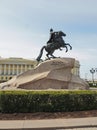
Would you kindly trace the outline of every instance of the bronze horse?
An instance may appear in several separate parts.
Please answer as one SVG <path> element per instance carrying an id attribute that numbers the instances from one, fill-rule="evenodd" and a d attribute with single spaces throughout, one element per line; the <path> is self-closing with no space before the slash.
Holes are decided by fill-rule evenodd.
<path id="1" fill-rule="evenodd" d="M 40 61 L 43 53 L 44 48 L 47 53 L 46 55 L 48 58 L 48 59 L 52 58 L 56 58 L 53 54 L 55 50 L 59 49 L 62 50 L 61 47 L 64 48 L 66 48 L 66 53 L 68 50 L 67 46 L 69 46 L 71 51 L 72 47 L 69 43 L 65 43 L 62 37 L 62 36 L 66 36 L 66 34 L 61 31 L 57 32 L 55 32 L 55 36 L 54 41 L 55 42 L 49 43 L 45 46 L 42 47 L 40 51 L 40 53 L 36 60 L 39 61 Z M 51 57 L 49 57 L 50 54 Z"/>

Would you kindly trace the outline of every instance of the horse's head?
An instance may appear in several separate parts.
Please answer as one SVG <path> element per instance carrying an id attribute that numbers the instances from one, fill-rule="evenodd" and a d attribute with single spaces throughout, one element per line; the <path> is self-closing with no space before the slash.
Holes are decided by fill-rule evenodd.
<path id="1" fill-rule="evenodd" d="M 60 36 L 66 36 L 66 34 L 64 32 L 60 31 L 58 32 Z"/>

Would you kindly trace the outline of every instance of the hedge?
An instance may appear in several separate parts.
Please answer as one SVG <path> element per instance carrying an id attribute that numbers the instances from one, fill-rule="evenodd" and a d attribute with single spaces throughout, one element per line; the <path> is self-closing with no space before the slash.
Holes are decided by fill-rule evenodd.
<path id="1" fill-rule="evenodd" d="M 65 91 L 61 90 L 63 91 L 0 91 L 0 112 L 5 113 L 24 113 L 41 112 L 64 112 L 75 111 L 92 110 L 96 110 L 97 108 L 97 92 L 95 91 L 86 90 L 86 91 L 81 90 L 79 91 Z"/>

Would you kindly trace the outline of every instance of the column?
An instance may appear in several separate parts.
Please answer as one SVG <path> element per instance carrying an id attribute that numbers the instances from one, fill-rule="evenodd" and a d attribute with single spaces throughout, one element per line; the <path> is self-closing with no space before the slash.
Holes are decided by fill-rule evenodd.
<path id="1" fill-rule="evenodd" d="M 21 63 L 21 72 L 19 73 L 22 73 L 22 67 L 23 67 Z"/>
<path id="2" fill-rule="evenodd" d="M 10 75 L 10 70 L 11 72 L 10 67 L 10 63 L 8 66 L 8 75 Z"/>
<path id="3" fill-rule="evenodd" d="M 19 72 L 19 65 L 17 63 L 17 72 L 16 72 L 18 76 Z"/>
<path id="4" fill-rule="evenodd" d="M 2 63 L 0 66 L 0 76 L 2 73 Z"/>
<path id="5" fill-rule="evenodd" d="M 12 65 L 12 75 L 14 75 L 14 65 Z"/>
<path id="6" fill-rule="evenodd" d="M 27 65 L 25 63 L 25 72 L 27 69 Z"/>
<path id="7" fill-rule="evenodd" d="M 4 75 L 6 75 L 6 63 L 4 66 Z"/>

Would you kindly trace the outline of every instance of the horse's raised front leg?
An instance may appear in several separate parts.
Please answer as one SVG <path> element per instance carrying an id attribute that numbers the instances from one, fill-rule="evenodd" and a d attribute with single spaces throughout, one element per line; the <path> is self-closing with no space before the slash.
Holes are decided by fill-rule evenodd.
<path id="1" fill-rule="evenodd" d="M 68 43 L 64 44 L 67 45 L 71 48 L 69 49 L 72 50 L 72 46 Z"/>
<path id="2" fill-rule="evenodd" d="M 66 52 L 68 52 L 68 49 L 66 45 L 64 47 L 66 48 Z"/>

